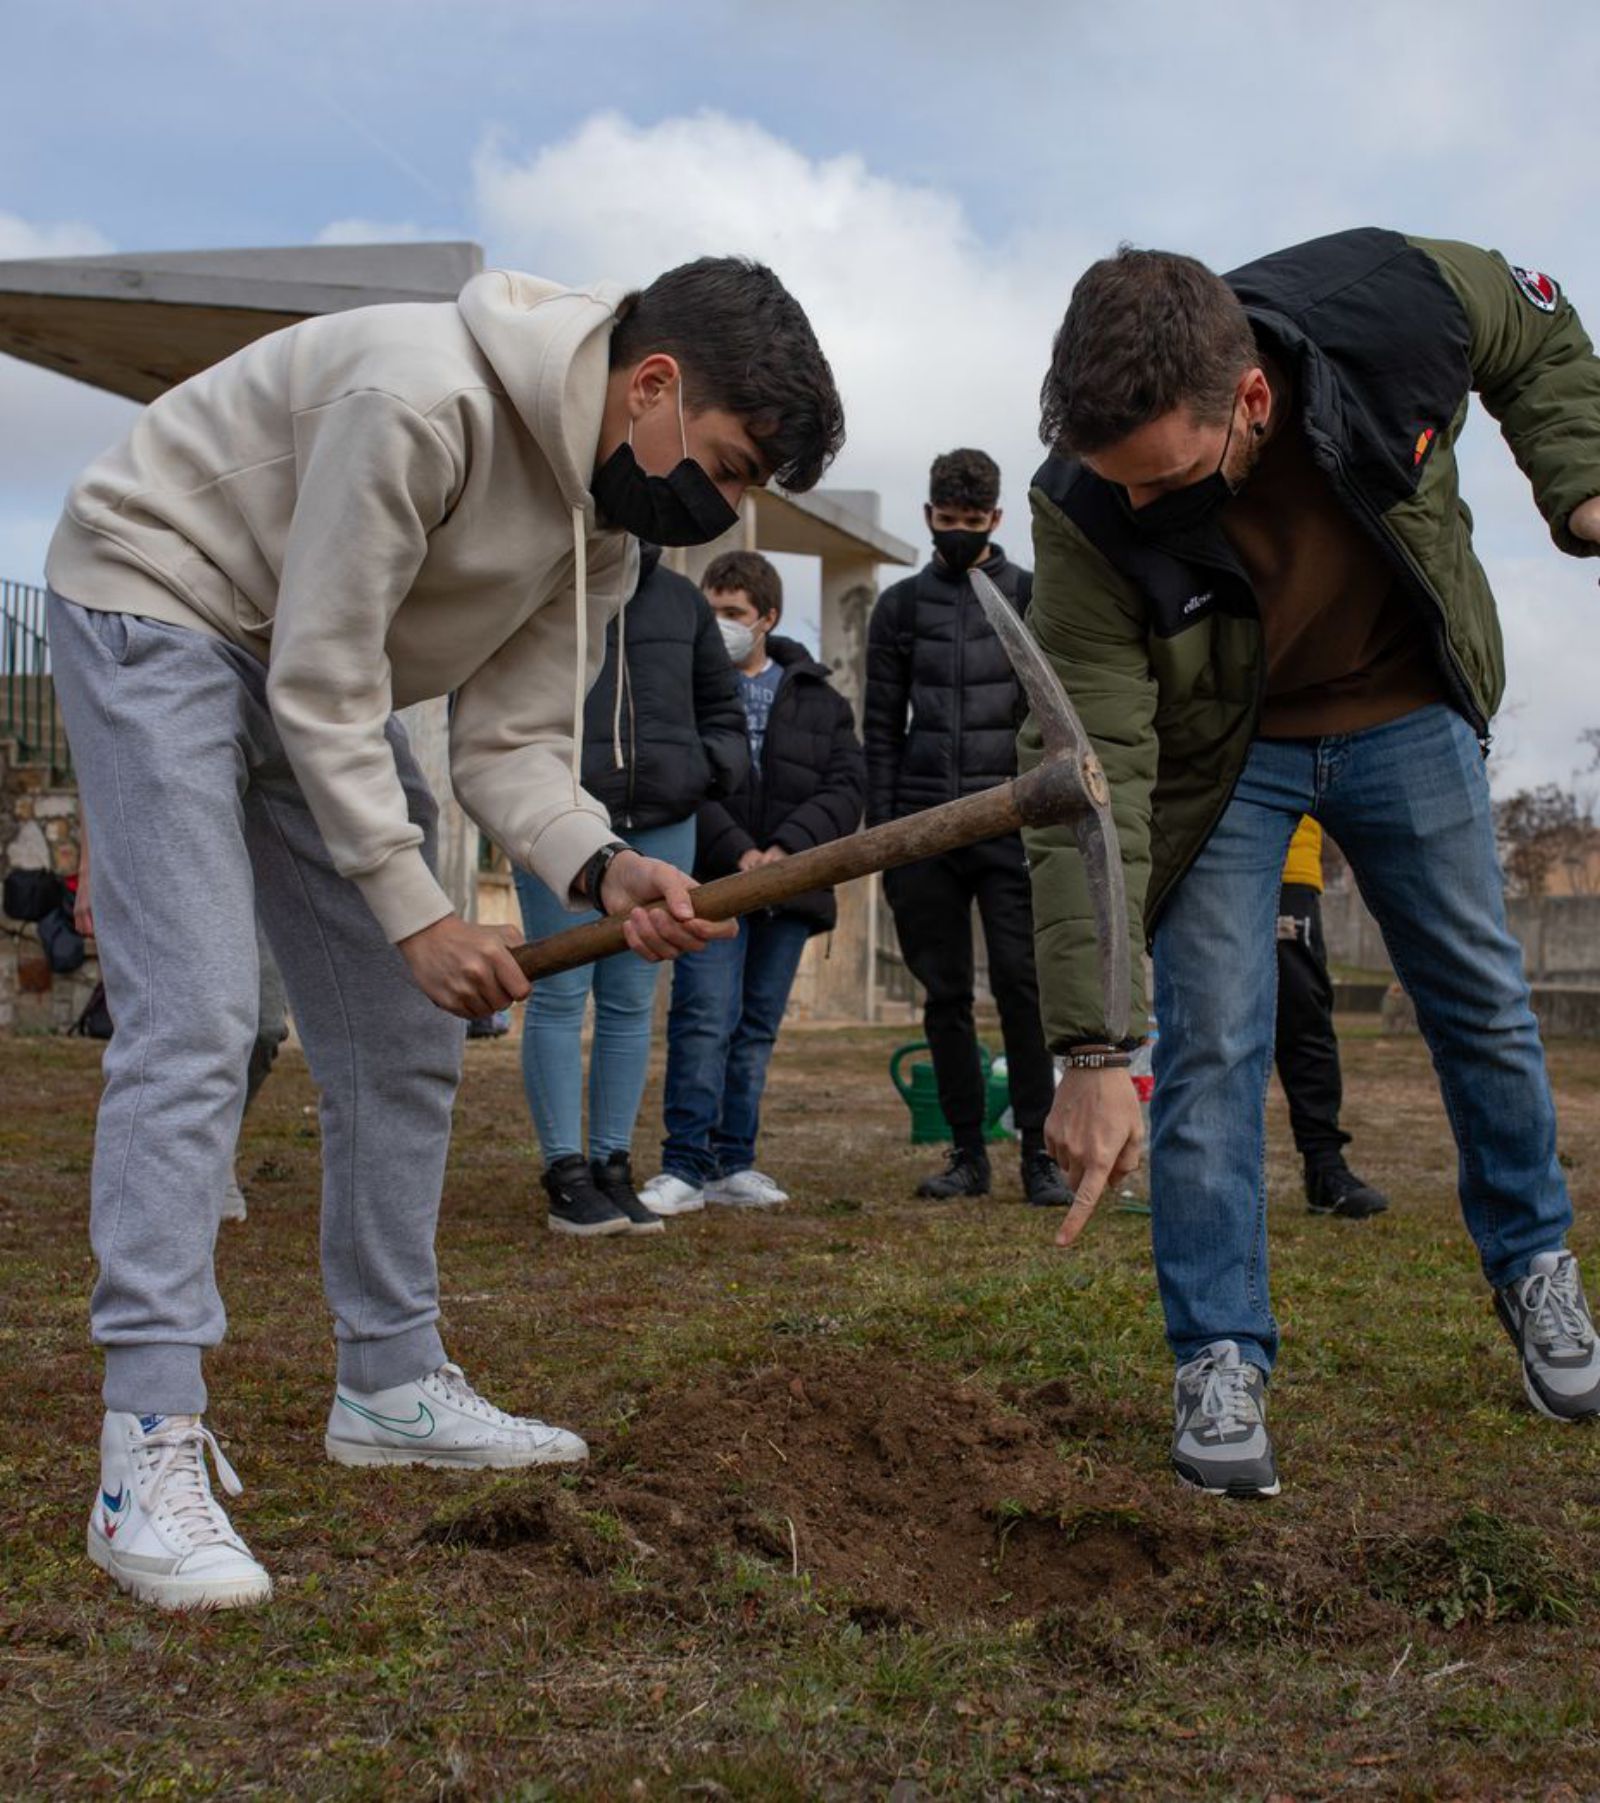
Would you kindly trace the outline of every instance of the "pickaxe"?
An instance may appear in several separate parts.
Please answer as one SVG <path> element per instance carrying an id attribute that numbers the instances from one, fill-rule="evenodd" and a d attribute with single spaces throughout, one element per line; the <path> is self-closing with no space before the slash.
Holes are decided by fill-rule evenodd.
<path id="1" fill-rule="evenodd" d="M 1114 1043 L 1126 1035 L 1129 1010 L 1129 946 L 1123 869 L 1106 778 L 1080 721 L 1059 680 L 1013 608 L 984 573 L 973 570 L 969 580 L 1024 689 L 1041 736 L 1044 755 L 1037 766 L 1009 782 L 696 888 L 690 895 L 699 918 L 721 922 L 768 908 L 812 889 L 829 887 L 1030 827 L 1071 825 L 1085 864 L 1097 925 L 1106 1035 Z M 521 969 L 531 979 L 557 974 L 626 949 L 622 919 L 610 917 L 513 948 Z"/>

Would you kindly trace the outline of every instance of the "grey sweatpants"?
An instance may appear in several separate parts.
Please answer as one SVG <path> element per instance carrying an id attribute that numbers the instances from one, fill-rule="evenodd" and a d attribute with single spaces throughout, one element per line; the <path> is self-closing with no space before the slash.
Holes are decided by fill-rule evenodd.
<path id="1" fill-rule="evenodd" d="M 91 1236 L 100 1271 L 90 1310 L 95 1341 L 105 1349 L 105 1405 L 134 1413 L 200 1413 L 206 1402 L 201 1350 L 221 1341 L 226 1318 L 213 1273 L 213 1247 L 242 1111 L 258 1016 L 257 908 L 282 974 L 319 1093 L 323 1153 L 322 1262 L 326 1297 L 334 1316 L 340 1382 L 365 1393 L 411 1380 L 441 1365 L 434 1239 L 464 1027 L 426 999 L 354 886 L 334 870 L 266 707 L 264 667 L 240 649 L 192 630 L 81 608 L 52 595 L 49 626 L 55 676 L 93 847 L 92 889 L 98 948 L 115 1032 L 106 1053 L 92 1177 Z M 431 861 L 437 810 L 396 721 L 388 731 L 412 819 L 423 826 Z"/>

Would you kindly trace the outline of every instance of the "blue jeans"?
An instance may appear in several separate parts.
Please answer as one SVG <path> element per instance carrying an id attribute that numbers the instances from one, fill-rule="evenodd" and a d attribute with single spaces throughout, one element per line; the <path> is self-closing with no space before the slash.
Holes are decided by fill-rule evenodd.
<path id="1" fill-rule="evenodd" d="M 1298 818 L 1311 812 L 1343 850 L 1415 1009 L 1435 1067 L 1458 1150 L 1460 1206 L 1490 1284 L 1500 1287 L 1526 1274 L 1536 1253 L 1561 1247 L 1572 1211 L 1557 1157 L 1554 1109 L 1518 944 L 1507 930 L 1485 765 L 1471 728 L 1454 710 L 1436 704 L 1374 729 L 1311 740 L 1255 742 L 1229 808 L 1163 912 L 1155 937 L 1157 1045 L 1150 1154 L 1154 1253 L 1169 1342 L 1180 1363 L 1219 1339 L 1235 1340 L 1244 1358 L 1270 1371 L 1279 1339 L 1268 1296 L 1264 1104 L 1274 1047 L 1277 964 L 1271 953 L 1282 866 Z"/>
<path id="2" fill-rule="evenodd" d="M 753 1167 L 767 1069 L 809 930 L 804 920 L 763 914 L 743 918 L 737 939 L 711 942 L 676 963 L 669 1020 L 664 1112 L 663 1170 L 697 1186 Z"/>
<path id="3" fill-rule="evenodd" d="M 581 1031 L 589 995 L 594 993 L 595 1021 L 589 1068 L 589 1157 L 602 1161 L 613 1152 L 630 1150 L 647 1073 L 654 997 L 660 966 L 626 951 L 589 965 L 537 981 L 526 1007 L 521 1053 L 526 1098 L 546 1164 L 583 1151 Z M 538 938 L 599 918 L 595 911 L 573 913 L 537 878 L 518 870 L 515 880 L 527 938 Z M 644 856 L 662 859 L 686 871 L 693 866 L 696 824 L 692 816 L 680 823 L 617 834 Z"/>

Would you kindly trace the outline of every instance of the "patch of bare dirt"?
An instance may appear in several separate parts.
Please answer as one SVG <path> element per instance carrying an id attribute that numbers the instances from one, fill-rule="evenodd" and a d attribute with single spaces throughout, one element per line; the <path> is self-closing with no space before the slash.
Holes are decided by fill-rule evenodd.
<path id="1" fill-rule="evenodd" d="M 1113 1598 L 1134 1614 L 1161 1608 L 1161 1578 L 1192 1550 L 1183 1532 L 1156 1520 L 1154 1499 L 1138 1479 L 1100 1472 L 1089 1495 L 1055 1451 L 1060 1395 L 1052 1390 L 1033 1417 L 940 1374 L 854 1351 L 797 1348 L 794 1356 L 745 1375 L 711 1374 L 688 1389 L 650 1397 L 628 1428 L 571 1488 L 543 1473 L 508 1481 L 424 1531 L 427 1539 L 487 1548 L 542 1546 L 565 1570 L 595 1576 L 626 1566 L 643 1588 L 666 1594 L 734 1579 L 743 1561 L 781 1576 L 809 1576 L 871 1625 L 1030 1616 Z"/>

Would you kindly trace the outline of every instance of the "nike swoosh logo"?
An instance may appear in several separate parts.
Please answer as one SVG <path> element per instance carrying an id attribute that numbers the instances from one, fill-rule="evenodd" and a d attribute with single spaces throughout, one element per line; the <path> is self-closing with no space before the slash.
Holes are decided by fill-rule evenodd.
<path id="1" fill-rule="evenodd" d="M 415 1415 L 408 1419 L 386 1416 L 354 1402 L 341 1394 L 337 1397 L 340 1404 L 359 1416 L 386 1430 L 409 1438 L 418 1439 L 430 1437 L 435 1427 L 435 1419 L 424 1403 L 418 1402 Z"/>

